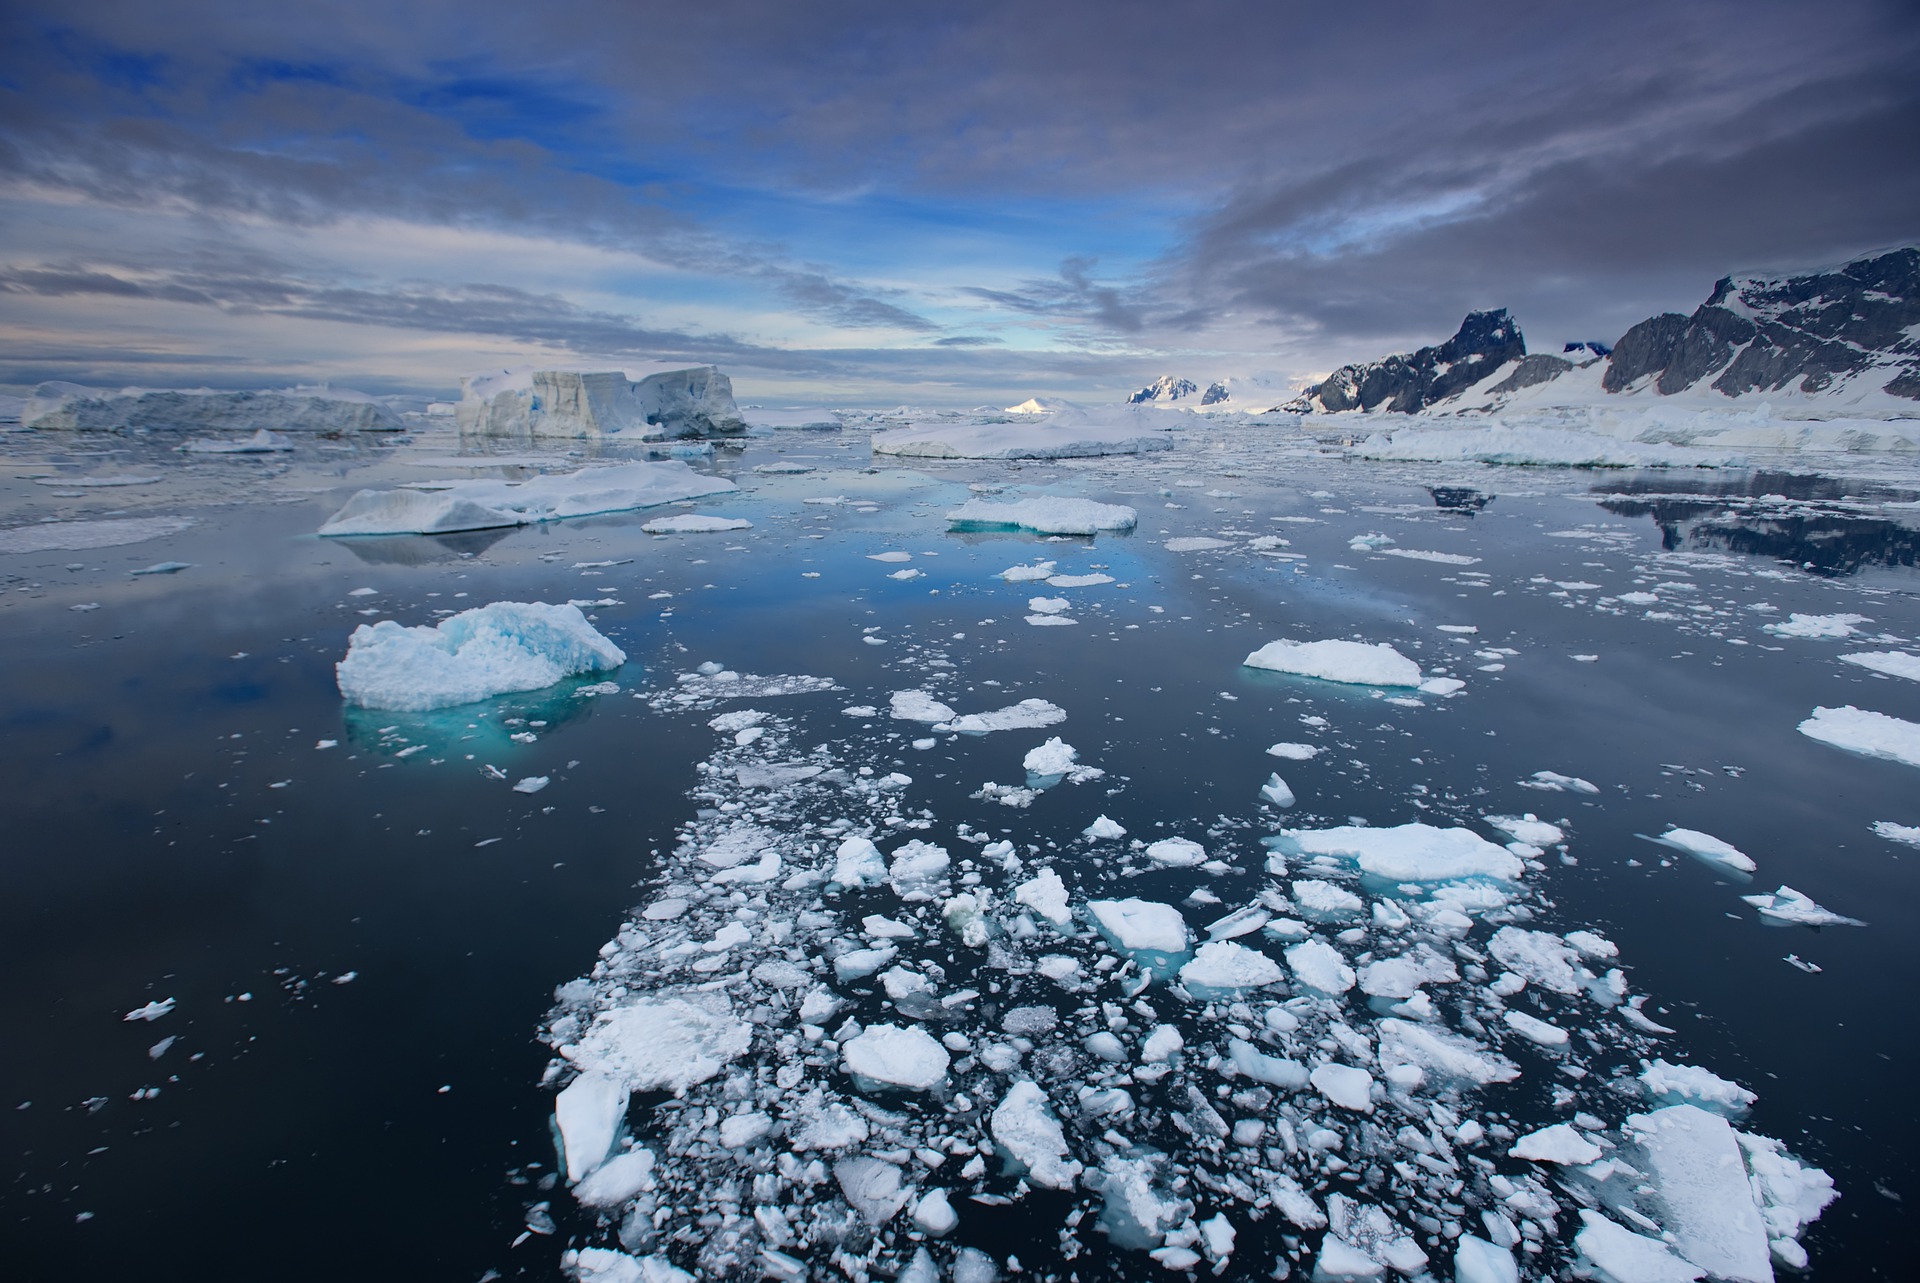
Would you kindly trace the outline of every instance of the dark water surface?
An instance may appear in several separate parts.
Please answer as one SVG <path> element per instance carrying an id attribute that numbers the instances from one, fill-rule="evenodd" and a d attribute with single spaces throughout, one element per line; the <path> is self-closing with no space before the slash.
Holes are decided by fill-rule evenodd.
<path id="1" fill-rule="evenodd" d="M 707 659 L 743 672 L 828 676 L 843 689 L 779 702 L 803 746 L 853 735 L 843 706 L 872 703 L 939 841 L 956 823 L 1061 848 L 1099 810 L 1143 838 L 1213 830 L 1238 867 L 1213 887 L 1232 907 L 1258 889 L 1262 837 L 1279 826 L 1461 822 L 1527 810 L 1566 824 L 1570 858 L 1535 875 L 1564 930 L 1587 926 L 1612 938 L 1647 1014 L 1675 1029 L 1662 1054 L 1739 1081 L 1761 1097 L 1744 1123 L 1832 1173 L 1843 1195 L 1805 1236 L 1816 1278 L 1902 1278 L 1920 1132 L 1906 1081 L 1920 1045 L 1905 993 L 1920 960 L 1920 852 L 1876 837 L 1873 821 L 1920 825 L 1920 771 L 1837 752 L 1795 731 L 1815 706 L 1849 703 L 1920 721 L 1920 687 L 1836 660 L 1882 632 L 1912 650 L 1920 620 L 1911 513 L 1833 512 L 1835 501 L 1912 498 L 1850 485 L 1477 469 L 1422 469 L 1264 456 L 1256 442 L 1094 467 L 950 465 L 869 473 L 859 444 L 787 437 L 717 464 L 749 488 L 699 507 L 755 521 L 749 533 L 655 539 L 633 514 L 452 538 L 327 542 L 310 534 L 347 492 L 210 506 L 239 473 L 196 472 L 193 493 L 112 497 L 195 514 L 192 530 L 138 545 L 0 557 L 0 818 L 1 1104 L 10 1169 L 0 1199 L 6 1278 L 278 1279 L 552 1277 L 567 1241 L 608 1242 L 551 1182 L 549 1050 L 534 1037 L 559 985 L 589 968 L 692 813 L 711 711 L 666 712 L 644 698 Z M 331 671 L 354 624 L 505 600 L 593 600 L 596 625 L 630 654 L 616 695 L 580 699 L 564 688 L 421 717 L 343 710 Z M 942 697 L 969 711 L 1042 696 L 1070 711 L 1057 731 L 1109 777 L 1012 810 L 970 796 L 986 781 L 1016 782 L 1037 734 L 947 737 L 884 719 L 887 696 L 948 671 Z M 1404 708 L 1350 688 L 1245 669 L 1239 661 L 1269 639 L 1358 636 L 1466 679 L 1465 693 Z M 1139 507 L 1135 534 L 1053 542 L 1023 533 L 949 534 L 941 515 L 977 481 L 1044 486 Z M 1028 627 L 1026 598 L 1057 590 L 992 577 L 1039 556 L 1119 582 L 1065 591 L 1076 627 Z M 1001 1247 L 1049 1239 L 1065 1202 L 1046 1195 L 990 1218 L 963 1214 L 957 1240 Z M 1867 928 L 1769 928 L 1737 897 L 1786 883 Z M 1675 825 L 1714 833 L 1759 861 L 1750 885 L 1645 840 Z M 1778 638 L 1762 628 L 1795 612 L 1870 616 L 1853 643 Z M 1230 530 L 1286 537 L 1288 561 L 1227 549 L 1171 553 L 1164 538 Z M 392 463 L 299 458 L 282 479 L 316 486 L 402 476 Z M 1466 567 L 1353 550 L 1347 540 L 1371 531 L 1411 548 L 1480 558 Z M 1152 873 L 1115 892 L 1178 900 L 1205 879 Z M 1521 788 L 1541 769 L 1594 781 L 1594 797 Z M 1081 1260 L 1083 1276 L 1161 1273 L 1141 1256 Z M 1301 797 L 1284 818 L 1256 798 L 1275 768 Z M 1313 762 L 1278 762 L 1262 751 L 1279 739 L 1322 743 Z M 524 1238 L 529 1205 L 549 1201 L 560 1232 Z M 771 478 L 751 464 L 800 456 L 822 472 Z M 910 551 L 923 578 L 892 581 L 887 549 Z M 871 500 L 876 512 L 800 503 L 831 494 Z M 163 558 L 194 563 L 174 576 L 126 576 Z M 553 783 L 517 794 L 483 767 Z M 1667 582 L 1652 613 L 1616 599 Z M 122 1015 L 167 997 L 177 1008 L 151 1023 Z M 1273 1261 L 1246 1252 L 1233 1273 L 1264 1274 Z M 7 483 L 25 517 L 41 497 Z"/>

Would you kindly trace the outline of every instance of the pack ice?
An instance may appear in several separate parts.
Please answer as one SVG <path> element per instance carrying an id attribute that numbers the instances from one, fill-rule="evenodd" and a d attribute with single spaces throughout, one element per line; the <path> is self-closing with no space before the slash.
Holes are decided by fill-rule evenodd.
<path id="1" fill-rule="evenodd" d="M 917 458 L 1019 459 L 1072 458 L 1172 450 L 1173 442 L 1165 428 L 1120 409 L 1101 414 L 1064 410 L 1020 422 L 976 423 L 957 422 L 919 423 L 875 433 L 871 440 L 872 453 Z"/>
<path id="2" fill-rule="evenodd" d="M 625 653 L 589 624 L 577 606 L 536 603 L 498 602 L 459 613 L 432 626 L 404 626 L 390 619 L 357 627 L 350 638 L 347 655 L 335 666 L 339 688 L 350 705 L 399 711 L 423 711 L 467 703 L 507 693 L 540 689 L 579 674 L 616 668 L 626 661 Z"/>
<path id="3" fill-rule="evenodd" d="M 990 1280 L 1016 1268 L 968 1244 L 1021 1234 L 1019 1273 L 1036 1278 L 1178 1274 L 1305 1278 L 1770 1278 L 1771 1264 L 1803 1261 L 1797 1237 L 1835 1195 L 1829 1180 L 1774 1141 L 1733 1126 L 1753 1093 L 1703 1067 L 1676 1062 L 1606 937 L 1570 922 L 1530 883 L 1528 858 L 1469 828 L 1436 823 L 1283 828 L 1254 849 L 1180 815 L 1120 857 L 1121 825 L 1072 819 L 1053 848 L 941 822 L 929 787 L 896 769 L 901 724 L 961 721 L 925 689 L 862 698 L 867 725 L 822 744 L 804 720 L 737 705 L 766 691 L 830 693 L 831 683 L 766 678 L 751 684 L 681 681 L 653 707 L 701 712 L 716 735 L 687 820 L 640 905 L 581 979 L 562 986 L 546 1031 L 568 1174 L 586 1220 L 574 1246 L 581 1279 L 672 1268 L 699 1278 Z M 1572 842 L 1563 828 L 1529 815 L 1493 815 L 1486 823 L 1525 851 Z M 1134 875 L 1201 885 L 1204 939 L 1167 893 L 1118 894 Z M 1051 741 L 1014 750 L 1056 767 L 1069 755 Z M 788 770 L 777 793 L 747 783 L 775 766 Z M 996 741 L 960 738 L 955 751 L 986 755 Z M 667 1092 L 630 1116 L 631 1091 Z"/>
<path id="4" fill-rule="evenodd" d="M 1131 507 L 1101 503 L 1081 498 L 1042 495 L 1002 503 L 976 498 L 947 513 L 945 518 L 956 527 L 1023 528 L 1046 534 L 1091 535 L 1104 531 L 1132 530 L 1137 523 L 1137 512 Z"/>

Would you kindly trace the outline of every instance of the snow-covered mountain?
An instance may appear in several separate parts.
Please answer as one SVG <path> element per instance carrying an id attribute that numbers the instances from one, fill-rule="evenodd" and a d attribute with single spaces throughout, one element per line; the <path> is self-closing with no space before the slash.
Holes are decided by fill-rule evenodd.
<path id="1" fill-rule="evenodd" d="M 1500 369 L 1522 365 L 1527 358 L 1524 337 L 1506 310 L 1469 312 L 1456 334 L 1444 343 L 1366 363 L 1343 366 L 1320 383 L 1308 388 L 1285 408 L 1293 413 L 1335 413 L 1353 410 L 1384 410 L 1406 413 L 1422 410 L 1460 395 Z M 1544 358 L 1555 362 L 1554 375 L 1572 364 L 1556 358 Z"/>
<path id="2" fill-rule="evenodd" d="M 1191 380 L 1170 375 L 1164 375 L 1128 397 L 1127 404 L 1170 404 L 1194 397 L 1200 393 L 1199 387 Z"/>
<path id="3" fill-rule="evenodd" d="M 1724 277 L 1692 315 L 1665 313 L 1635 324 L 1614 346 L 1592 341 L 1568 342 L 1560 355 L 1527 354 L 1521 333 L 1505 311 L 1470 313 L 1454 337 L 1438 347 L 1342 367 L 1283 408 L 1298 413 L 1459 411 L 1610 403 L 1615 398 L 1682 398 L 1687 404 L 1731 406 L 1773 400 L 1893 414 L 1920 411 L 1920 248 L 1911 247 L 1854 261 L 1840 268 L 1778 278 Z"/>

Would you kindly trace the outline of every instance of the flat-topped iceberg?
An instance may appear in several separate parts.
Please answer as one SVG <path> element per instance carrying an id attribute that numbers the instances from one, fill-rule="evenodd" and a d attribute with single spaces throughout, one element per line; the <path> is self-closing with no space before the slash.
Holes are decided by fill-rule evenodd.
<path id="1" fill-rule="evenodd" d="M 38 430 L 141 432 L 207 431 L 246 434 L 273 431 L 328 433 L 363 431 L 400 431 L 404 425 L 390 408 L 370 395 L 340 388 L 302 387 L 269 391 L 161 390 L 134 388 L 109 391 L 62 383 L 41 385 L 27 401 L 22 414 L 23 426 Z"/>
<path id="2" fill-rule="evenodd" d="M 577 606 L 536 603 L 497 602 L 452 616 L 435 626 L 407 627 L 389 619 L 358 627 L 351 636 L 347 655 L 335 666 L 339 688 L 349 703 L 362 707 L 401 711 L 420 711 L 455 706 L 507 693 L 540 689 L 579 674 L 616 668 L 626 661 L 625 653 L 589 624 Z"/>
<path id="3" fill-rule="evenodd" d="M 324 536 L 438 533 L 502 527 L 643 508 L 736 490 L 732 482 L 694 472 L 684 461 L 672 460 L 586 468 L 570 473 L 544 475 L 519 482 L 480 480 L 389 491 L 359 490 L 318 532 Z"/>
<path id="4" fill-rule="evenodd" d="M 1365 873 L 1392 882 L 1429 883 L 1481 877 L 1507 881 L 1518 879 L 1526 868 L 1521 858 L 1465 828 L 1443 828 L 1417 822 L 1390 827 L 1343 826 L 1319 830 L 1289 829 L 1276 834 L 1275 845 L 1292 854 L 1334 856 L 1352 861 Z"/>
<path id="5" fill-rule="evenodd" d="M 1010 423 L 918 423 L 872 435 L 872 453 L 919 458 L 1015 459 L 1074 458 L 1172 450 L 1173 442 L 1165 427 L 1143 420 L 1131 412 L 1117 411 L 1108 415 L 1063 412 Z"/>
<path id="6" fill-rule="evenodd" d="M 958 527 L 1023 528 L 1046 534 L 1092 535 L 1102 531 L 1132 530 L 1137 522 L 1136 510 L 1128 506 L 1106 504 L 1080 498 L 1042 495 L 1001 503 L 976 498 L 947 513 L 947 521 Z"/>
<path id="7" fill-rule="evenodd" d="M 622 435 L 654 440 L 739 434 L 747 430 L 733 397 L 730 379 L 714 366 L 659 371 L 632 382 L 624 371 L 519 370 L 462 378 L 463 399 L 456 407 L 456 418 L 462 434 L 495 437 L 584 437 Z"/>
<path id="8" fill-rule="evenodd" d="M 1799 731 L 1810 738 L 1863 756 L 1880 758 L 1920 767 L 1920 725 L 1877 712 L 1846 705 L 1838 708 L 1817 707 L 1811 716 L 1798 725 Z"/>
<path id="9" fill-rule="evenodd" d="M 1386 643 L 1371 644 L 1335 639 L 1311 642 L 1273 641 L 1248 655 L 1243 662 L 1245 666 L 1351 684 L 1397 687 L 1418 687 L 1423 677 L 1417 664 Z"/>

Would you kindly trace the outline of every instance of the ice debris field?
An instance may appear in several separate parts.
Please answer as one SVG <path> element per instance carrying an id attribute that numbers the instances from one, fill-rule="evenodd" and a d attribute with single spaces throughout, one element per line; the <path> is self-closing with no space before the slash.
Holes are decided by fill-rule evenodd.
<path id="1" fill-rule="evenodd" d="M 511 1243 L 585 1283 L 721 1278 L 935 1280 L 1145 1278 L 1765 1280 L 1819 1266 L 1818 1238 L 1839 1208 L 1882 1196 L 1834 1170 L 1816 1120 L 1770 1107 L 1763 1049 L 1703 1034 L 1639 976 L 1689 974 L 1688 941 L 1639 930 L 1632 896 L 1712 904 L 1714 939 L 1770 960 L 1772 985 L 1818 985 L 1901 908 L 1753 826 L 1707 803 L 1742 787 L 1741 748 L 1825 780 L 1872 779 L 1875 813 L 1817 812 L 1893 878 L 1920 842 L 1920 623 L 1911 568 L 1916 493 L 1890 463 L 1865 482 L 1704 484 L 1680 471 L 1753 476 L 1747 455 L 1529 424 L 1336 436 L 1248 420 L 1143 427 L 1139 416 L 840 415 L 678 457 L 495 456 L 424 432 L 359 465 L 353 481 L 296 488 L 303 449 L 271 436 L 189 447 L 177 468 L 287 468 L 284 537 L 381 587 L 335 585 L 336 614 L 305 652 L 342 718 L 299 746 L 429 790 L 456 771 L 521 807 L 557 870 L 587 812 L 672 828 L 671 842 L 627 850 L 611 936 L 565 941 L 578 974 L 552 974 L 553 1006 L 504 1017 L 541 1031 L 545 1132 L 520 1134 Z M 112 588 L 158 602 L 205 573 L 206 473 L 0 530 L 0 555 L 115 556 Z M 1655 683 L 1730 707 L 1789 666 L 1801 674 L 1754 724 L 1721 727 L 1722 759 L 1688 765 L 1700 720 L 1653 743 L 1619 739 L 1614 692 Z M 118 605 L 103 580 L 61 589 L 46 561 L 9 594 L 80 622 Z M 156 988 L 117 1007 L 114 1024 L 182 1029 L 194 1006 Z M 566 743 L 620 754 L 618 782 L 584 796 L 586 772 Z M 419 481 L 419 466 L 503 475 Z M 491 859 L 497 832 L 460 846 Z"/>

